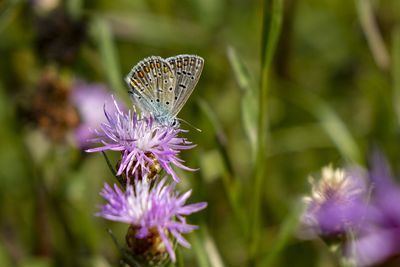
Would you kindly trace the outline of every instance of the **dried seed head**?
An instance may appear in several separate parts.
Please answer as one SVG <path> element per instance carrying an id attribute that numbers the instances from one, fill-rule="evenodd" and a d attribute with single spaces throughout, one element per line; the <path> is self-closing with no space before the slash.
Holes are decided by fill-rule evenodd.
<path id="1" fill-rule="evenodd" d="M 86 38 L 87 26 L 85 19 L 75 18 L 70 15 L 62 8 L 56 8 L 45 15 L 37 17 L 36 25 L 36 34 L 35 43 L 38 54 L 42 59 L 45 59 L 51 62 L 55 62 L 64 65 L 68 65 L 74 63 L 78 55 L 81 45 Z"/>
<path id="2" fill-rule="evenodd" d="M 71 130 L 76 128 L 80 124 L 80 119 L 77 111 L 73 104 L 69 100 L 70 89 L 54 69 L 46 69 L 43 74 L 32 97 L 32 104 L 28 109 L 30 110 L 29 115 L 30 119 L 49 136 L 52 141 L 59 142 L 64 141 L 67 133 Z"/>

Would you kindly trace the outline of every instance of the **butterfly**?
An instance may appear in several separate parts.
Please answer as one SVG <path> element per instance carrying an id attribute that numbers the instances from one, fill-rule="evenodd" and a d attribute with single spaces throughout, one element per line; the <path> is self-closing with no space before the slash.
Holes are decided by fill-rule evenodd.
<path id="1" fill-rule="evenodd" d="M 135 106 L 139 108 L 145 116 L 150 115 L 160 124 L 166 126 L 179 127 L 179 121 L 176 117 L 186 102 L 193 91 L 200 77 L 204 64 L 204 59 L 195 55 L 188 55 L 184 54 L 171 57 L 165 59 L 158 56 L 152 56 L 144 59 L 134 66 L 125 79 L 130 89 L 129 93 Z"/>

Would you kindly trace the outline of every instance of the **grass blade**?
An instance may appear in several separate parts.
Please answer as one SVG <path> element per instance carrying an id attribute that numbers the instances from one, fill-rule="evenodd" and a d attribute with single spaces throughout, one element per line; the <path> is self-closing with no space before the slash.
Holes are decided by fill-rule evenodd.
<path id="1" fill-rule="evenodd" d="M 384 41 L 374 17 L 373 8 L 370 0 L 356 0 L 358 15 L 360 22 L 362 28 L 366 37 L 369 46 L 373 57 L 375 61 L 379 68 L 386 71 L 390 68 L 390 58 L 387 49 L 386 49 Z"/>
<path id="2" fill-rule="evenodd" d="M 249 141 L 252 153 L 251 152 L 253 161 L 256 155 L 257 147 L 257 128 L 258 108 L 256 86 L 252 81 L 249 73 L 240 59 L 233 47 L 228 47 L 227 54 L 228 54 L 228 58 L 234 72 L 234 75 L 239 85 L 239 87 L 243 92 L 243 96 L 241 102 L 241 107 L 242 123 L 246 134 Z"/>
<path id="3" fill-rule="evenodd" d="M 393 30 L 392 37 L 392 58 L 393 66 L 392 64 L 393 94 L 393 104 L 396 112 L 397 118 L 399 124 L 400 126 L 400 26 L 399 26 Z"/>
<path id="4" fill-rule="evenodd" d="M 196 232 L 191 234 L 191 242 L 194 253 L 195 251 L 197 262 L 199 267 L 211 267 L 211 266 L 208 260 L 208 256 L 202 244 L 204 244 L 204 240 L 201 235 L 199 230 Z"/>
<path id="5" fill-rule="evenodd" d="M 241 227 L 243 233 L 247 233 L 246 222 L 246 216 L 242 206 L 240 205 L 239 201 L 239 197 L 242 192 L 238 190 L 241 188 L 239 184 L 240 179 L 234 179 L 235 175 L 233 172 L 233 168 L 230 161 L 226 147 L 226 137 L 220 125 L 221 125 L 212 109 L 205 101 L 199 100 L 199 105 L 201 109 L 206 115 L 209 119 L 214 129 L 217 139 L 218 149 L 222 157 L 225 164 L 225 170 L 226 170 L 222 176 L 224 186 L 228 199 L 230 205 L 233 210 L 235 216 L 238 220 Z"/>
<path id="6" fill-rule="evenodd" d="M 292 94 L 290 101 L 310 112 L 319 122 L 322 128 L 330 138 L 338 150 L 345 159 L 350 162 L 362 164 L 363 162 L 360 149 L 357 144 L 357 143 L 351 134 L 349 130 L 343 121 L 333 109 L 324 101 L 317 96 L 302 90 L 302 94 Z"/>
<path id="7" fill-rule="evenodd" d="M 100 18 L 96 18 L 93 22 L 92 27 L 92 31 L 96 38 L 99 45 L 100 54 L 102 62 L 104 69 L 105 75 L 111 88 L 119 94 L 126 95 L 126 90 L 122 82 L 123 76 L 120 71 L 119 62 L 116 49 L 113 38 L 113 35 L 109 26 L 107 22 Z"/>
<path id="8" fill-rule="evenodd" d="M 212 237 L 209 233 L 208 230 L 204 224 L 202 227 L 202 229 L 204 229 L 205 240 L 204 241 L 205 251 L 207 252 L 211 266 L 216 267 L 223 267 L 225 266 L 220 255 L 218 250 Z"/>

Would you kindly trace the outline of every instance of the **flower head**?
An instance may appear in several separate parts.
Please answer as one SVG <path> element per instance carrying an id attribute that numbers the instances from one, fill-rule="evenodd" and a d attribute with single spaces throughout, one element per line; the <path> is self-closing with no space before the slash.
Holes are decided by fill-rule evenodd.
<path id="1" fill-rule="evenodd" d="M 369 217 L 371 226 L 367 231 L 348 246 L 348 251 L 354 251 L 356 260 L 359 266 L 368 266 L 384 262 L 392 257 L 400 254 L 400 188 L 391 173 L 390 168 L 384 157 L 381 153 L 375 152 L 372 156 L 370 161 L 371 167 L 369 173 L 369 177 L 372 189 L 371 192 L 370 209 L 374 211 Z"/>
<path id="2" fill-rule="evenodd" d="M 317 182 L 310 176 L 310 182 L 312 186 L 312 192 L 310 196 L 304 197 L 304 202 L 307 208 L 303 218 L 303 224 L 311 229 L 311 235 L 319 235 L 326 236 L 339 235 L 345 233 L 349 228 L 353 230 L 360 225 L 361 220 L 365 219 L 367 205 L 365 203 L 363 198 L 365 191 L 365 185 L 359 174 L 355 171 L 351 172 L 340 169 L 334 169 L 330 166 L 323 168 L 321 179 Z"/>
<path id="3" fill-rule="evenodd" d="M 133 177 L 144 176 L 152 171 L 151 169 L 154 164 L 160 164 L 165 171 L 172 176 L 175 181 L 180 180 L 170 165 L 174 165 L 186 170 L 193 170 L 183 165 L 183 160 L 177 157 L 181 150 L 195 147 L 184 138 L 180 138 L 176 135 L 184 130 L 172 127 L 162 126 L 154 122 L 153 118 L 149 117 L 138 118 L 137 113 L 129 111 L 124 113 L 114 100 L 116 111 L 113 115 L 104 110 L 108 122 L 101 124 L 101 129 L 97 131 L 97 138 L 93 138 L 93 142 L 101 143 L 103 145 L 96 148 L 88 149 L 87 152 L 96 152 L 109 150 L 122 152 L 122 157 L 117 170 L 117 175 L 121 175 L 125 171 L 126 177 Z"/>
<path id="4" fill-rule="evenodd" d="M 185 216 L 205 208 L 207 204 L 203 202 L 194 204 L 184 205 L 191 194 L 191 190 L 179 196 L 173 192 L 174 185 L 165 185 L 165 178 L 152 188 L 147 180 L 136 181 L 134 186 L 128 184 L 125 192 L 121 191 L 117 185 L 112 188 L 106 184 L 100 195 L 109 202 L 102 206 L 98 215 L 107 219 L 127 223 L 133 227 L 136 239 L 143 239 L 156 233 L 170 256 L 172 261 L 175 261 L 175 256 L 173 246 L 170 239 L 172 236 L 181 245 L 185 247 L 190 247 L 190 244 L 183 238 L 181 234 L 190 232 L 198 227 L 186 223 Z"/>

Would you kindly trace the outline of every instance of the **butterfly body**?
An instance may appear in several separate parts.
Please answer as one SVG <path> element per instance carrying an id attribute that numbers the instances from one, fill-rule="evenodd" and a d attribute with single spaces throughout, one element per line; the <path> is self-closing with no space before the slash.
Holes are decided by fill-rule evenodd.
<path id="1" fill-rule="evenodd" d="M 152 56 L 144 59 L 134 66 L 126 78 L 126 82 L 130 88 L 130 94 L 135 106 L 139 108 L 144 114 L 152 116 L 160 125 L 177 127 L 179 125 L 177 115 L 184 105 L 193 91 L 199 79 L 205 61 L 201 57 L 193 55 L 179 55 L 165 59 L 157 56 Z"/>

